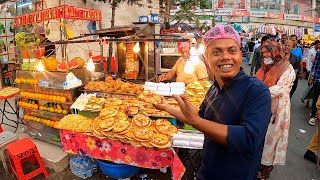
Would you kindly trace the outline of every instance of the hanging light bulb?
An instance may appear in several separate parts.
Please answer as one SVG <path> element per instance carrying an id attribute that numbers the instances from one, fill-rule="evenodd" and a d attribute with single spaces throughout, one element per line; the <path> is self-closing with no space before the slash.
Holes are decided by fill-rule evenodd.
<path id="1" fill-rule="evenodd" d="M 133 48 L 133 50 L 136 54 L 137 53 L 140 51 L 139 42 L 137 42 Z"/>
<path id="2" fill-rule="evenodd" d="M 200 54 L 204 54 L 205 50 L 203 44 L 200 44 L 198 50 L 199 55 Z"/>
<path id="3" fill-rule="evenodd" d="M 190 60 L 188 62 L 187 60 L 185 67 L 184 68 L 184 72 L 188 74 L 192 74 L 194 71 L 195 70 L 193 65 L 192 64 Z"/>
<path id="4" fill-rule="evenodd" d="M 37 66 L 37 70 L 41 72 L 45 70 L 45 67 L 43 65 L 41 60 L 40 60 Z"/>
<path id="5" fill-rule="evenodd" d="M 87 70 L 92 71 L 96 70 L 95 69 L 95 65 L 94 65 L 92 57 L 90 55 L 87 65 Z"/>

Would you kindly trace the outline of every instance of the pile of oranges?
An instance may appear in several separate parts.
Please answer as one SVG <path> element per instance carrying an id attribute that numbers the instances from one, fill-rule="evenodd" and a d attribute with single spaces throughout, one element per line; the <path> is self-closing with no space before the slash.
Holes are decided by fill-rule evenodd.
<path id="1" fill-rule="evenodd" d="M 20 92 L 20 94 L 22 97 L 34 99 L 38 99 L 50 101 L 65 103 L 67 101 L 66 97 L 62 96 L 58 96 L 45 94 L 36 93 L 26 92 Z"/>
<path id="2" fill-rule="evenodd" d="M 20 107 L 30 108 L 34 109 L 38 109 L 39 107 L 38 103 L 37 102 L 32 100 L 27 100 L 29 101 L 19 101 L 18 104 Z"/>
<path id="3" fill-rule="evenodd" d="M 53 121 L 46 119 L 41 118 L 39 117 L 28 115 L 24 115 L 24 120 L 28 121 L 32 121 L 44 124 L 48 126 L 53 127 L 60 122 L 58 121 Z"/>
<path id="4" fill-rule="evenodd" d="M 24 84 L 37 85 L 38 84 L 38 80 L 37 79 L 23 78 L 16 78 L 15 81 L 15 83 L 20 84 Z"/>

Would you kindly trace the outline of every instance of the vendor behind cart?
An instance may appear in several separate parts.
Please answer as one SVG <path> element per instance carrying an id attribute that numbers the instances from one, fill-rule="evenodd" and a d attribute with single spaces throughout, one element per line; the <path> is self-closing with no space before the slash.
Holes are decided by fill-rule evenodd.
<path id="1" fill-rule="evenodd" d="M 206 67 L 203 61 L 199 61 L 199 63 L 195 65 L 194 66 L 194 70 L 191 74 L 184 71 L 185 67 L 190 55 L 190 46 L 189 42 L 182 42 L 179 47 L 181 55 L 181 56 L 177 61 L 172 69 L 166 74 L 159 76 L 159 81 L 172 80 L 175 75 L 177 76 L 176 81 L 179 82 L 184 82 L 186 85 L 195 82 L 195 81 L 208 80 L 208 76 Z"/>
<path id="2" fill-rule="evenodd" d="M 51 43 L 51 41 L 47 38 L 46 37 L 46 31 L 43 26 L 39 26 L 35 28 L 34 28 L 32 32 L 34 34 L 39 34 L 40 44 L 40 45 L 44 43 Z M 44 56 L 47 57 L 52 56 L 56 56 L 56 52 L 55 45 L 46 45 L 45 48 L 45 52 Z"/>

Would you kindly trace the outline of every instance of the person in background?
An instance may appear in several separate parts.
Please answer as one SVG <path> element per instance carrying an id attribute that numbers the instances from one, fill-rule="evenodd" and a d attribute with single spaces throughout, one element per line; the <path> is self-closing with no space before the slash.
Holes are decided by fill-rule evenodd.
<path id="1" fill-rule="evenodd" d="M 292 87 L 292 91 L 291 89 L 290 96 L 292 97 L 297 87 L 299 78 L 299 76 L 301 80 L 303 76 L 303 68 L 302 59 L 303 57 L 302 50 L 301 48 L 297 46 L 298 42 L 298 38 L 297 35 L 294 34 L 290 36 L 290 39 L 293 43 L 293 50 L 292 48 L 291 53 L 297 57 L 299 61 L 299 68 L 294 70 L 296 70 L 296 76 L 297 76 L 294 82 L 294 85 Z"/>
<path id="2" fill-rule="evenodd" d="M 293 46 L 293 41 L 289 40 L 287 40 L 284 45 L 284 49 L 285 59 L 289 61 L 295 71 L 295 73 L 298 73 L 299 71 L 299 66 L 300 68 L 299 61 L 298 57 L 294 55 L 291 51 L 292 50 L 294 45 Z M 290 94 L 290 98 L 292 98 L 294 92 L 291 88 Z"/>
<path id="3" fill-rule="evenodd" d="M 166 74 L 159 76 L 159 81 L 171 80 L 173 77 L 177 76 L 176 81 L 179 82 L 184 82 L 186 85 L 200 80 L 208 80 L 208 76 L 207 72 L 206 67 L 203 61 L 199 61 L 194 67 L 194 71 L 191 73 L 186 73 L 184 70 L 189 59 L 190 55 L 190 43 L 188 42 L 182 42 L 179 47 L 181 55 L 181 56 L 177 61 L 172 69 Z"/>
<path id="4" fill-rule="evenodd" d="M 319 139 L 318 141 L 319 136 L 318 132 L 318 128 L 317 128 L 308 146 L 308 148 L 305 154 L 304 153 L 304 158 L 314 163 L 315 164 L 317 164 L 317 158 Z M 320 118 L 320 110 L 319 112 L 320 106 L 320 99 L 319 97 L 316 103 L 317 112 L 317 118 Z"/>
<path id="5" fill-rule="evenodd" d="M 46 37 L 46 31 L 43 26 L 39 26 L 35 28 L 34 28 L 32 32 L 34 34 L 39 34 L 40 44 L 40 45 L 44 43 L 51 43 L 51 41 L 47 38 Z M 45 47 L 45 53 L 44 55 L 45 57 L 54 56 L 56 55 L 56 52 L 55 45 L 48 45 L 46 46 Z"/>
<path id="6" fill-rule="evenodd" d="M 312 99 L 315 101 L 312 102 L 311 115 L 311 119 L 309 120 L 309 124 L 313 126 L 315 126 L 315 121 L 317 120 L 316 113 L 317 109 L 315 100 L 319 98 L 320 92 L 320 53 L 318 52 L 317 51 L 315 58 L 315 60 L 310 72 L 309 76 L 308 85 L 313 85 L 313 95 Z"/>
<path id="7" fill-rule="evenodd" d="M 296 76 L 295 72 L 291 64 L 285 57 L 282 47 L 280 43 L 273 41 L 269 41 L 271 42 L 264 43 L 261 48 L 261 54 L 263 61 L 263 65 L 256 74 L 256 77 L 263 82 L 268 86 L 271 94 L 272 100 L 272 116 L 270 121 L 265 139 L 264 149 L 261 161 L 261 166 L 259 171 L 258 178 L 263 179 L 268 179 L 272 170 L 275 165 L 284 165 L 286 160 L 286 155 L 288 144 L 289 131 L 290 121 L 290 91 L 292 87 L 292 84 Z"/>
<path id="8" fill-rule="evenodd" d="M 210 67 L 215 74 L 215 81 L 207 93 L 199 111 L 193 106 L 184 95 L 174 95 L 173 97 L 177 100 L 179 107 L 170 106 L 162 96 L 162 103 L 153 105 L 158 109 L 163 110 L 168 112 L 181 121 L 191 125 L 195 128 L 204 133 L 205 137 L 202 153 L 202 162 L 196 180 L 228 180 L 232 179 L 241 180 L 256 180 L 261 158 L 266 131 L 271 117 L 271 96 L 267 86 L 254 77 L 247 75 L 241 67 L 242 59 L 242 53 L 240 50 L 241 43 L 239 34 L 230 26 L 225 26 L 218 24 L 203 36 L 205 48 L 205 55 Z"/>
<path id="9" fill-rule="evenodd" d="M 310 74 L 313 64 L 314 63 L 316 54 L 320 48 L 320 41 L 318 40 L 316 40 L 313 44 L 312 42 L 312 46 L 309 50 L 307 54 L 306 63 L 307 77 L 310 77 Z M 312 87 L 309 83 L 308 85 L 305 89 L 303 94 L 301 98 L 301 102 L 304 103 L 305 103 L 305 100 L 307 100 L 306 103 L 306 107 L 309 108 L 309 103 L 312 98 L 313 94 L 313 85 Z"/>
<path id="10" fill-rule="evenodd" d="M 287 35 L 286 34 L 282 34 L 281 41 L 281 43 L 283 46 L 288 39 Z"/>
<path id="11" fill-rule="evenodd" d="M 261 47 L 261 39 L 259 39 L 255 45 L 253 50 L 254 52 L 256 48 L 257 49 L 260 45 Z"/>
<path id="12" fill-rule="evenodd" d="M 260 54 L 261 50 L 261 46 L 260 46 L 255 49 L 253 58 L 252 63 L 250 74 L 253 75 L 260 69 L 262 62 Z M 266 42 L 270 41 L 270 39 L 268 35 L 263 37 L 262 36 L 261 43 L 262 45 Z"/>
<path id="13" fill-rule="evenodd" d="M 254 48 L 255 45 L 254 38 L 251 38 L 251 40 L 248 44 L 248 56 L 250 60 L 249 61 L 249 65 L 251 65 L 253 56 Z"/>

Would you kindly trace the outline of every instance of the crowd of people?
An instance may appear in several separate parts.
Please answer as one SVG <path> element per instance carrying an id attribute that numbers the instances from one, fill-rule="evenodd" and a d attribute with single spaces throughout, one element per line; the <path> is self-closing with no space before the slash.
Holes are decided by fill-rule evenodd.
<path id="1" fill-rule="evenodd" d="M 320 100 L 316 103 L 320 93 L 320 53 L 316 52 L 320 49 L 320 41 L 314 42 L 307 53 L 299 45 L 297 36 L 293 34 L 288 37 L 284 34 L 278 41 L 274 40 L 268 35 L 264 36 L 256 44 L 252 38 L 248 45 L 248 52 L 251 68 L 250 75 L 246 74 L 241 67 L 243 56 L 241 49 L 241 39 L 238 33 L 231 27 L 218 24 L 207 32 L 203 37 L 203 44 L 205 48 L 204 61 L 199 68 L 192 75 L 194 80 L 208 79 L 207 71 L 213 74 L 213 84 L 206 95 L 199 111 L 190 103 L 184 95 L 173 95 L 180 107 L 170 106 L 163 97 L 161 102 L 154 107 L 168 112 L 181 121 L 190 125 L 204 133 L 205 137 L 202 153 L 202 160 L 199 172 L 197 174 L 197 179 L 230 179 L 245 180 L 268 179 L 275 165 L 284 165 L 286 161 L 290 123 L 291 98 L 297 87 L 299 79 L 308 77 L 309 85 L 308 90 L 313 89 L 310 97 L 302 97 L 303 101 L 313 99 L 310 125 L 315 125 L 317 107 L 320 107 Z M 168 80 L 176 75 L 179 82 L 189 79 L 181 70 L 188 58 L 187 50 L 191 47 L 182 43 L 182 58 L 176 63 L 175 68 L 167 74 L 161 76 L 159 80 Z M 315 163 L 317 160 L 318 134 L 317 130 L 304 156 L 307 159 Z M 303 65 L 302 57 L 306 57 L 307 65 L 305 69 Z"/>

